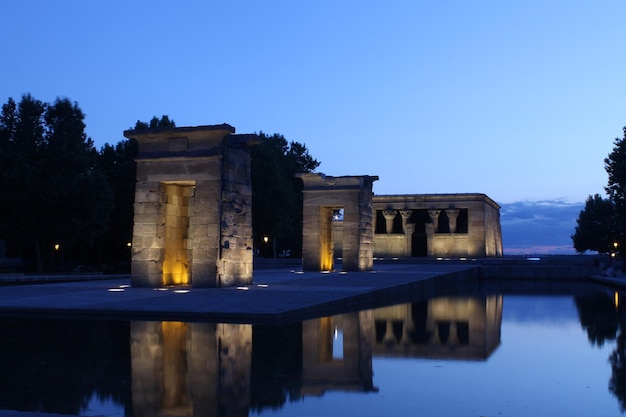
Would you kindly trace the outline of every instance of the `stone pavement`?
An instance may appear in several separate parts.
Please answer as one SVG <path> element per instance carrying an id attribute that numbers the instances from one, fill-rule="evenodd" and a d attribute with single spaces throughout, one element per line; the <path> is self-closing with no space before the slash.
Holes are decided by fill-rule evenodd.
<path id="1" fill-rule="evenodd" d="M 130 277 L 103 279 L 55 283 L 0 286 L 0 315 L 38 316 L 55 317 L 198 321 L 262 324 L 277 324 L 406 302 L 414 296 L 470 285 L 479 275 L 478 265 L 437 263 L 425 264 L 391 264 L 377 264 L 372 272 L 329 273 L 307 272 L 285 269 L 255 271 L 253 284 L 245 287 L 201 289 L 181 287 L 171 287 L 156 289 L 130 287 Z"/>

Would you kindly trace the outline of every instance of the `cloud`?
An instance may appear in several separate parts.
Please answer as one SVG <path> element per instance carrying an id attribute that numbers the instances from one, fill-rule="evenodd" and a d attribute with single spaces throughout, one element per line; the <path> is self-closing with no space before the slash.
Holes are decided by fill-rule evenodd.
<path id="1" fill-rule="evenodd" d="M 501 221 L 504 251 L 505 255 L 532 254 L 576 254 L 570 236 L 575 232 L 576 220 L 585 204 L 584 202 L 576 203 L 567 202 L 560 200 L 543 200 L 541 201 L 524 201 L 501 204 Z"/>

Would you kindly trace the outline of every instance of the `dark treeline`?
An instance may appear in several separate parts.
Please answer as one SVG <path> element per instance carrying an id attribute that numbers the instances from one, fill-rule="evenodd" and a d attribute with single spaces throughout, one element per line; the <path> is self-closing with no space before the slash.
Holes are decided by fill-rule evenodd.
<path id="1" fill-rule="evenodd" d="M 602 254 L 610 254 L 614 257 L 624 258 L 626 253 L 623 249 L 626 245 L 626 127 L 623 127 L 623 137 L 614 139 L 614 146 L 611 152 L 604 160 L 604 168 L 608 175 L 608 179 L 605 191 L 608 197 L 604 198 L 599 194 L 589 195 L 585 203 L 584 209 L 580 212 L 574 234 L 571 236 L 574 247 L 578 252 L 595 251 Z"/>
<path id="2" fill-rule="evenodd" d="M 20 260 L 19 268 L 27 271 L 56 272 L 83 269 L 107 272 L 129 272 L 132 234 L 137 145 L 133 139 L 124 139 L 114 145 L 105 144 L 99 151 L 85 132 L 84 114 L 76 103 L 62 97 L 51 103 L 45 103 L 25 94 L 18 103 L 10 97 L 0 112 L 0 259 L 6 260 L 0 266 L 16 268 L 16 263 L 7 263 L 7 259 Z M 293 176 L 298 172 L 311 172 L 320 164 L 309 155 L 306 146 L 296 142 L 289 142 L 281 135 L 268 136 L 261 133 L 262 143 L 252 149 L 253 222 L 256 248 L 271 247 L 262 254 L 268 256 L 290 253 L 295 256 L 301 251 L 301 183 Z M 148 122 L 136 121 L 134 129 L 175 127 L 174 121 L 163 115 Z"/>

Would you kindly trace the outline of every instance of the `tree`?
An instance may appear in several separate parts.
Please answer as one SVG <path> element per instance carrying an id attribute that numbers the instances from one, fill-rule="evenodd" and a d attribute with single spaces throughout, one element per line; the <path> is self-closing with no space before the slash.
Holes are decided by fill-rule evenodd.
<path id="1" fill-rule="evenodd" d="M 75 256 L 77 249 L 85 250 L 93 246 L 94 240 L 107 229 L 109 213 L 112 208 L 112 194 L 106 179 L 96 165 L 97 154 L 92 140 L 85 135 L 84 115 L 78 105 L 64 98 L 48 105 L 25 94 L 17 107 L 11 98 L 3 107 L 0 128 L 2 140 L 0 161 L 7 162 L 3 167 L 1 175 L 2 199 L 2 215 L 0 229 L 9 245 L 17 255 L 33 259 L 37 271 L 62 269 L 64 260 Z"/>
<path id="2" fill-rule="evenodd" d="M 603 254 L 607 254 L 615 251 L 614 243 L 618 240 L 616 225 L 617 223 L 615 205 L 610 199 L 603 199 L 598 193 L 587 198 L 584 209 L 580 212 L 574 234 L 571 237 L 576 251 L 582 253 L 588 250 L 597 252 Z"/>
<path id="3" fill-rule="evenodd" d="M 114 206 L 110 216 L 109 228 L 99 241 L 99 246 L 100 265 L 106 265 L 107 270 L 117 272 L 130 272 L 130 252 L 128 244 L 132 241 L 134 209 L 136 170 L 135 159 L 139 148 L 135 139 L 125 139 L 114 145 L 105 144 L 99 153 L 98 164 L 111 187 L 114 197 Z"/>
<path id="4" fill-rule="evenodd" d="M 622 248 L 626 242 L 625 232 L 626 228 L 626 127 L 623 127 L 623 138 L 615 138 L 612 152 L 604 160 L 604 166 L 608 176 L 608 181 L 605 190 L 608 196 L 608 200 L 603 199 L 597 194 L 588 197 L 584 208 L 580 213 L 574 235 L 571 236 L 575 249 L 579 252 L 590 250 L 605 253 L 617 252 L 615 247 Z"/>
<path id="5" fill-rule="evenodd" d="M 282 253 L 290 252 L 292 256 L 297 256 L 301 253 L 302 237 L 302 182 L 294 176 L 298 172 L 312 172 L 321 164 L 310 155 L 305 145 L 297 142 L 288 142 L 280 133 L 269 136 L 260 132 L 261 143 L 251 148 L 252 165 L 251 169 L 252 183 L 254 244 L 263 256 L 274 257 Z M 264 237 L 269 240 L 264 242 Z"/>
<path id="6" fill-rule="evenodd" d="M 2 114 L 0 118 L 0 161 L 2 168 L 0 172 L 0 238 L 4 239 L 9 256 L 25 257 L 28 252 L 34 260 L 33 254 L 38 253 L 36 237 L 39 231 L 38 217 L 40 208 L 37 199 L 40 188 L 41 167 L 39 149 L 44 139 L 44 122 L 43 117 L 46 106 L 40 101 L 29 95 L 24 95 L 18 104 L 11 98 L 2 107 Z"/>
<path id="7" fill-rule="evenodd" d="M 623 129 L 623 137 L 614 139 L 614 146 L 612 152 L 604 159 L 605 169 L 608 175 L 608 182 L 605 190 L 614 205 L 615 211 L 615 218 L 616 240 L 621 248 L 626 242 L 626 238 L 625 234 L 626 226 L 626 126 Z"/>
<path id="8" fill-rule="evenodd" d="M 162 128 L 175 127 L 175 123 L 174 120 L 170 120 L 167 115 L 162 115 L 160 119 L 155 116 L 151 119 L 149 123 L 138 120 L 135 125 L 134 130 L 138 130 L 158 128 Z"/>
<path id="9" fill-rule="evenodd" d="M 113 207 L 113 195 L 105 176 L 97 166 L 97 152 L 92 141 L 85 133 L 84 115 L 77 103 L 65 98 L 48 105 L 44 116 L 46 131 L 43 143 L 40 150 L 42 165 L 42 184 L 44 188 L 41 192 L 41 200 L 45 209 L 40 218 L 43 227 L 48 233 L 47 245 L 60 244 L 65 250 L 57 267 L 63 268 L 63 257 L 78 249 L 83 253 L 85 249 L 94 250 L 94 241 L 107 230 L 109 215 Z"/>
<path id="10" fill-rule="evenodd" d="M 106 144 L 101 148 L 98 158 L 98 167 L 104 174 L 113 192 L 114 198 L 114 207 L 109 218 L 109 228 L 99 241 L 98 250 L 100 262 L 108 271 L 117 272 L 130 272 L 130 251 L 128 245 L 132 241 L 136 172 L 136 165 L 135 160 L 138 150 L 138 145 L 136 139 L 127 139 L 119 142 L 115 145 Z M 164 114 L 160 119 L 155 116 L 148 122 L 137 120 L 134 129 L 139 130 L 143 129 L 175 127 L 175 122 Z"/>

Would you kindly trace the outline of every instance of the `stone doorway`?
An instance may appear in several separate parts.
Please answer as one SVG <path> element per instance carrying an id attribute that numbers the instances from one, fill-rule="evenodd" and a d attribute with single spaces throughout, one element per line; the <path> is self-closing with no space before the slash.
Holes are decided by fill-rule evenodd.
<path id="1" fill-rule="evenodd" d="M 162 183 L 164 226 L 164 237 L 165 241 L 163 267 L 163 285 L 191 285 L 190 265 L 191 255 L 189 245 L 189 237 L 190 201 L 194 194 L 195 182 L 181 183 Z"/>
<path id="2" fill-rule="evenodd" d="M 337 211 L 343 209 L 343 207 L 337 206 L 324 206 L 320 208 L 320 271 L 331 271 L 335 269 L 335 253 L 339 252 L 340 257 L 343 259 L 343 247 L 342 243 L 343 235 L 343 227 L 339 233 L 337 233 L 339 229 L 334 226 L 334 216 Z"/>

